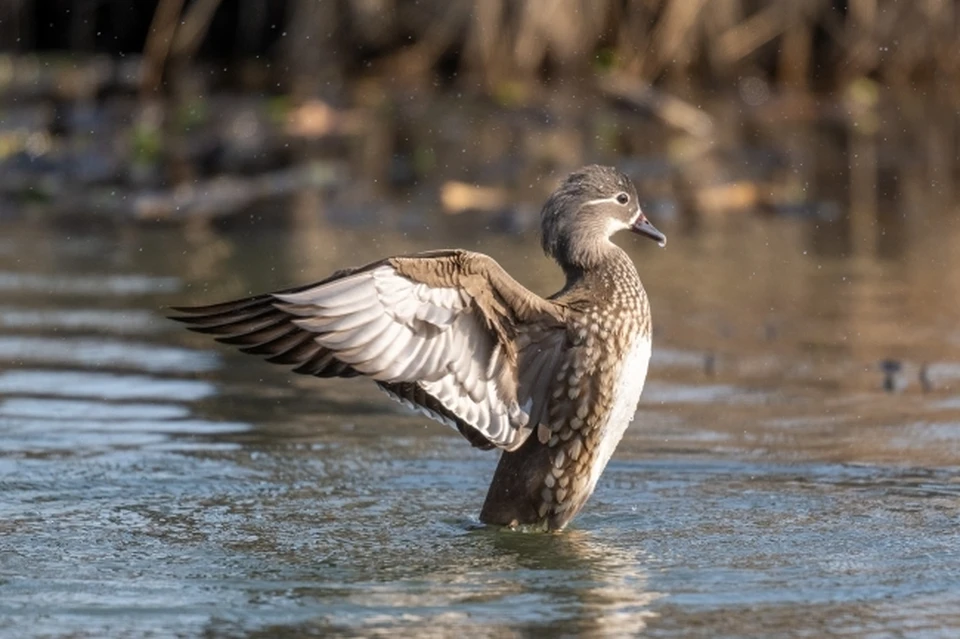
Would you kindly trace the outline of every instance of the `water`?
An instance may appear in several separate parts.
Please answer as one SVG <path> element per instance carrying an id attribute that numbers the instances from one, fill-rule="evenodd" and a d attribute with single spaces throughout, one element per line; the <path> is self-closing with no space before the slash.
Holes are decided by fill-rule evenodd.
<path id="1" fill-rule="evenodd" d="M 960 226 L 946 217 L 921 219 L 891 258 L 868 251 L 837 257 L 820 245 L 814 221 L 731 216 L 690 230 L 663 224 L 672 241 L 665 252 L 638 238 L 620 238 L 639 264 L 655 313 L 655 351 L 649 383 L 636 419 L 584 512 L 558 536 L 484 529 L 476 519 L 497 456 L 473 450 L 454 432 L 407 413 L 363 382 L 301 378 L 232 352 L 163 319 L 165 305 L 211 302 L 318 278 L 333 269 L 393 253 L 453 245 L 488 251 L 532 288 L 547 293 L 560 278 L 539 254 L 534 238 L 454 231 L 441 219 L 421 238 L 404 233 L 409 221 L 368 228 L 335 228 L 309 218 L 275 229 L 245 221 L 219 231 L 154 227 L 91 230 L 25 220 L 5 222 L 0 253 L 0 634 L 6 636 L 451 636 L 898 636 L 951 637 L 960 632 L 960 283 Z M 902 363 L 887 393 L 879 362 L 889 357 Z M 921 369 L 932 388 L 921 389 Z"/>

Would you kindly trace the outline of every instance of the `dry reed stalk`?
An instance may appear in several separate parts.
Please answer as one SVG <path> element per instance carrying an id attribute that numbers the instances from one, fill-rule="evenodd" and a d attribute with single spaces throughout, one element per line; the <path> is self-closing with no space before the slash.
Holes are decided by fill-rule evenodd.
<path id="1" fill-rule="evenodd" d="M 6 44 L 12 51 L 23 51 L 30 50 L 34 45 L 33 38 L 35 15 L 35 9 L 32 2 L 25 0 L 11 0 L 7 2 L 0 2 L 0 41 Z"/>
<path id="2" fill-rule="evenodd" d="M 799 90 L 807 89 L 810 73 L 813 42 L 812 23 L 815 15 L 822 4 L 821 0 L 797 0 L 789 7 L 786 21 L 787 27 L 781 39 L 778 64 L 778 74 L 780 83 L 784 86 Z"/>
<path id="3" fill-rule="evenodd" d="M 427 25 L 416 42 L 401 49 L 386 66 L 395 74 L 399 72 L 407 76 L 425 74 L 440 60 L 444 53 L 453 47 L 458 37 L 467 30 L 471 19 L 471 7 L 467 2 L 453 1 L 440 9 L 441 14 Z"/>
<path id="4" fill-rule="evenodd" d="M 620 67 L 626 72 L 634 73 L 646 77 L 651 77 L 644 74 L 644 70 L 654 66 L 653 61 L 652 33 L 656 20 L 656 13 L 660 0 L 629 0 L 617 18 L 617 28 L 615 40 L 616 44 L 615 48 Z"/>
<path id="5" fill-rule="evenodd" d="M 743 19 L 744 12 L 741 0 L 712 0 L 705 8 L 703 35 L 704 43 L 703 47 L 713 70 L 724 74 L 728 68 L 720 54 L 721 53 L 719 45 L 721 37 Z"/>
<path id="6" fill-rule="evenodd" d="M 422 0 L 415 12 L 399 0 L 290 0 L 286 27 L 288 35 L 281 44 L 295 94 L 313 95 L 324 81 L 307 81 L 322 75 L 336 87 L 347 67 L 373 50 L 382 51 L 374 68 L 386 68 L 390 75 L 428 74 L 455 59 L 463 70 L 474 71 L 488 91 L 503 89 L 503 80 L 534 78 L 549 62 L 564 75 L 570 69 L 589 69 L 599 52 L 611 48 L 614 68 L 652 81 L 666 73 L 675 78 L 729 78 L 747 69 L 778 78 L 783 85 L 804 88 L 816 80 L 820 87 L 829 82 L 838 88 L 865 74 L 875 74 L 889 83 L 906 85 L 920 78 L 957 79 L 960 75 L 960 30 L 957 0 L 573 0 Z M 216 0 L 158 0 L 145 50 L 141 94 L 158 90 L 167 58 L 194 55 L 219 4 Z M 186 13 L 186 23 L 178 28 L 180 13 Z M 311 83 L 310 91 L 296 88 Z M 814 67 L 815 61 L 833 66 Z"/>
<path id="7" fill-rule="evenodd" d="M 664 70 L 671 69 L 683 71 L 691 67 L 698 50 L 698 42 L 696 36 L 702 13 L 706 0 L 668 0 L 663 15 L 656 28 L 654 35 L 654 44 L 656 55 L 655 61 L 656 66 L 649 77 L 653 77 Z"/>
<path id="8" fill-rule="evenodd" d="M 472 16 L 465 47 L 470 65 L 480 73 L 487 87 L 492 89 L 497 79 L 503 75 L 505 64 L 504 30 L 502 26 L 505 21 L 506 10 L 503 0 L 488 0 L 484 2 L 474 2 Z"/>
<path id="9" fill-rule="evenodd" d="M 612 6 L 610 2 L 592 2 L 588 0 L 525 0 L 520 10 L 513 50 L 515 64 L 524 75 L 533 75 L 550 54 L 561 64 L 582 63 L 589 60 L 603 34 Z"/>
<path id="10" fill-rule="evenodd" d="M 957 17 L 956 4 L 945 0 L 927 0 L 923 5 L 926 14 L 931 28 L 931 42 L 933 49 L 932 55 L 940 68 L 944 69 L 947 75 L 955 77 L 960 63 L 960 46 L 958 46 Z"/>
<path id="11" fill-rule="evenodd" d="M 783 9 L 778 5 L 771 5 L 755 13 L 739 24 L 727 30 L 719 39 L 717 47 L 718 51 L 718 56 L 722 64 L 729 65 L 735 64 L 752 54 L 759 48 L 782 34 L 784 27 L 784 20 Z"/>
<path id="12" fill-rule="evenodd" d="M 877 29 L 877 0 L 848 0 L 847 30 L 848 34 L 849 49 L 847 57 L 847 63 L 854 74 L 859 75 L 875 68 L 878 62 Z"/>
<path id="13" fill-rule="evenodd" d="M 145 44 L 141 75 L 140 94 L 142 100 L 158 92 L 162 78 L 163 70 L 173 42 L 175 32 L 177 28 L 177 22 L 182 10 L 184 0 L 160 0 L 156 9 Z"/>
<path id="14" fill-rule="evenodd" d="M 289 11 L 287 35 L 283 43 L 282 55 L 286 66 L 288 90 L 296 104 L 319 96 L 324 85 L 336 87 L 341 84 L 344 71 L 344 59 L 337 43 L 342 34 L 337 30 L 343 19 L 337 2 L 312 0 L 292 0 L 288 6 Z"/>
<path id="15" fill-rule="evenodd" d="M 196 53 L 206 35 L 221 0 L 197 0 L 188 7 L 182 20 L 176 30 L 171 47 L 170 56 L 177 59 L 182 64 L 192 59 Z"/>
<path id="16" fill-rule="evenodd" d="M 602 92 L 613 98 L 626 102 L 637 108 L 648 111 L 669 125 L 677 128 L 697 138 L 710 139 L 714 132 L 714 122 L 708 114 L 694 106 L 676 97 L 657 89 L 633 77 L 622 74 L 614 74 L 600 79 L 599 86 Z"/>

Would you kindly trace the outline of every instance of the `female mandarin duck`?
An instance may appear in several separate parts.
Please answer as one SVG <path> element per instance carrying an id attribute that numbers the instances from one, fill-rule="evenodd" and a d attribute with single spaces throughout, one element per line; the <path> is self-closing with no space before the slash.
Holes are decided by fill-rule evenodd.
<path id="1" fill-rule="evenodd" d="M 368 376 L 392 398 L 458 430 L 474 447 L 503 451 L 479 518 L 487 524 L 562 530 L 585 504 L 636 410 L 651 355 L 651 318 L 648 300 L 632 260 L 609 239 L 618 231 L 629 230 L 665 244 L 666 238 L 647 219 L 639 207 L 636 190 L 628 178 L 616 169 L 593 165 L 572 173 L 549 198 L 541 212 L 542 247 L 561 267 L 567 279 L 563 289 L 546 299 L 520 285 L 489 256 L 463 250 L 441 250 L 391 258 L 337 273 L 318 283 L 210 306 L 176 309 L 190 328 L 278 364 L 294 366 L 294 372 L 322 377 Z"/>

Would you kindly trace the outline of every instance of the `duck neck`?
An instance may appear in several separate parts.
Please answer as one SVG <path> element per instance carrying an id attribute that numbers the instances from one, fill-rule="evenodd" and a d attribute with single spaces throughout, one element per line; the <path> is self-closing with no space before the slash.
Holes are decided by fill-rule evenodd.
<path id="1" fill-rule="evenodd" d="M 586 245 L 582 245 L 575 251 L 567 251 L 563 252 L 555 258 L 562 269 L 566 278 L 566 287 L 568 288 L 580 282 L 608 272 L 625 270 L 629 272 L 636 273 L 634 265 L 627 254 L 619 247 L 607 239 Z"/>

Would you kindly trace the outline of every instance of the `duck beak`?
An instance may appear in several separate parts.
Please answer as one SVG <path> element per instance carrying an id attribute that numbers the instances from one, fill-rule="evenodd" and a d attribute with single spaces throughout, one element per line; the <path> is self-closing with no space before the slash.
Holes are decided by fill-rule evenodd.
<path id="1" fill-rule="evenodd" d="M 630 229 L 632 232 L 646 236 L 656 241 L 660 247 L 665 247 L 667 240 L 665 235 L 654 227 L 641 211 Z"/>

